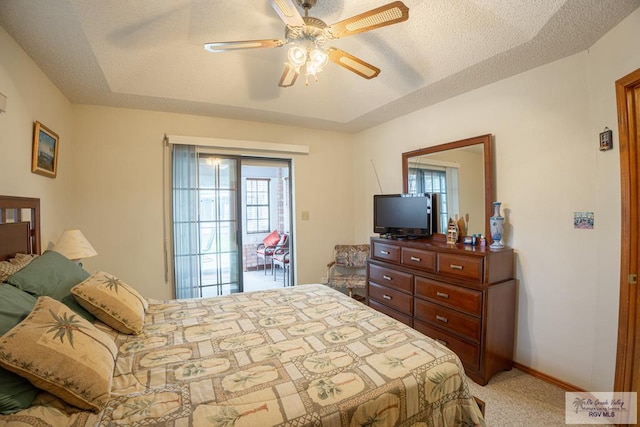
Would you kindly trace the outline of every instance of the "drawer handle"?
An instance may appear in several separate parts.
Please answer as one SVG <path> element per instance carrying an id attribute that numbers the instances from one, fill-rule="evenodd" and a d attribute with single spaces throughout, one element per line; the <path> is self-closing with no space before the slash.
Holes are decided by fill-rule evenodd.
<path id="1" fill-rule="evenodd" d="M 411 261 L 420 262 L 421 260 L 422 259 L 417 257 L 411 256 L 410 259 Z"/>
<path id="2" fill-rule="evenodd" d="M 436 315 L 436 320 L 440 321 L 444 323 L 447 323 L 448 321 L 449 320 L 445 317 L 438 315 Z"/>
<path id="3" fill-rule="evenodd" d="M 382 295 L 383 299 L 390 300 L 392 299 L 392 297 L 388 295 L 384 294 Z"/>
<path id="4" fill-rule="evenodd" d="M 447 346 L 447 342 L 443 340 L 440 339 L 436 339 L 437 342 L 445 346 Z"/>
<path id="5" fill-rule="evenodd" d="M 439 297 L 447 299 L 449 298 L 449 295 L 446 293 L 441 292 L 437 291 L 436 294 Z"/>
<path id="6" fill-rule="evenodd" d="M 450 267 L 453 270 L 458 270 L 462 271 L 464 266 L 460 265 L 451 264 Z"/>
<path id="7" fill-rule="evenodd" d="M 389 255 L 390 253 L 389 251 L 381 250 L 380 253 L 384 255 Z"/>
<path id="8" fill-rule="evenodd" d="M 388 280 L 386 281 L 391 281 L 392 279 L 392 277 L 385 275 L 383 275 L 383 279 Z"/>

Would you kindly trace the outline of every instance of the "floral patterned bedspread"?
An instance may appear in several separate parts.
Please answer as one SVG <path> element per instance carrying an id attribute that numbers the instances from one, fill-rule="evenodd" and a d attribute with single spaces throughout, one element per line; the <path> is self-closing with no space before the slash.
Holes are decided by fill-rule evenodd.
<path id="1" fill-rule="evenodd" d="M 105 410 L 98 414 L 74 409 L 44 392 L 32 407 L 16 414 L 0 417 L 0 425 L 66 425 L 133 426 L 140 425 L 201 426 L 472 426 L 485 424 L 469 390 L 461 363 L 455 354 L 428 337 L 324 285 L 301 285 L 289 288 L 204 299 L 175 301 L 150 301 L 143 334 L 135 336 L 111 332 L 119 349 L 114 376 L 111 400 Z"/>

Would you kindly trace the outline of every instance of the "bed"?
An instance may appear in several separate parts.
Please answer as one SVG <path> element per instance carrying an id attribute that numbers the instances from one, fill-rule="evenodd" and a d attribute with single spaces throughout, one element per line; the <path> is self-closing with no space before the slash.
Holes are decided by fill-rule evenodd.
<path id="1" fill-rule="evenodd" d="M 30 377 L 28 386 L 35 387 L 36 393 L 28 407 L 0 416 L 0 425 L 115 426 L 119 425 L 218 426 L 484 426 L 482 415 L 468 387 L 461 362 L 455 354 L 432 339 L 324 285 L 314 284 L 203 299 L 161 301 L 142 298 L 130 284 L 104 272 L 89 273 L 53 251 L 45 251 L 0 285 L 0 290 L 25 299 L 32 298 L 33 308 L 11 329 L 0 337 L 0 366 L 14 375 Z M 39 217 L 34 207 L 38 200 L 0 197 L 0 258 L 7 262 L 23 250 L 36 255 L 40 251 Z M 121 296 L 124 288 L 137 311 L 127 317 L 114 314 L 89 319 L 91 314 L 113 310 L 109 303 L 101 306 L 82 292 L 97 289 L 98 278 L 104 283 L 118 281 Z M 34 268 L 63 269 L 73 278 L 71 290 L 55 293 L 48 281 L 43 289 L 29 289 Z M 69 347 L 73 338 L 75 363 L 54 361 L 60 345 Z M 68 328 L 55 330 L 37 323 L 50 314 Z M 28 208 L 27 220 L 17 213 L 6 215 L 6 209 Z M 78 302 L 91 313 L 88 318 L 76 308 Z M 76 375 L 82 378 L 62 378 L 52 389 L 54 378 Z M 97 343 L 95 353 L 82 339 Z M 90 379 L 80 391 L 79 381 Z M 35 350 L 21 347 L 39 345 Z M 57 368 L 43 367 L 52 362 Z M 4 298 L 5 310 L 10 298 Z"/>

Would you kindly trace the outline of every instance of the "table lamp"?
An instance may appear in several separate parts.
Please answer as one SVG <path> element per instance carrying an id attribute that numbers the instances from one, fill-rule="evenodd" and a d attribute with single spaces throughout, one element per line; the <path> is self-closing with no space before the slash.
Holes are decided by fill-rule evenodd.
<path id="1" fill-rule="evenodd" d="M 69 230 L 65 230 L 55 244 L 52 249 L 53 250 L 63 255 L 69 259 L 77 262 L 82 266 L 80 260 L 82 259 L 91 257 L 98 254 L 79 229 L 71 229 Z"/>

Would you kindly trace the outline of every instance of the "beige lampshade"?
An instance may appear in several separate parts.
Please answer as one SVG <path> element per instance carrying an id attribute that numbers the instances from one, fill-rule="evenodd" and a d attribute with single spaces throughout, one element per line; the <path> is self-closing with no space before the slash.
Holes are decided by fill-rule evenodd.
<path id="1" fill-rule="evenodd" d="M 65 230 L 52 249 L 71 260 L 79 260 L 97 255 L 98 254 L 79 229 L 71 229 L 69 230 Z"/>

